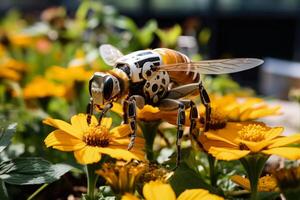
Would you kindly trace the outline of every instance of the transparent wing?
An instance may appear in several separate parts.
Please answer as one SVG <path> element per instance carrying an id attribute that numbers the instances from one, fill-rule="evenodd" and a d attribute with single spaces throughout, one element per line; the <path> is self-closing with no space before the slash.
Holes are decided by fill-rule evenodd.
<path id="1" fill-rule="evenodd" d="M 194 62 L 186 63 L 171 64 L 163 65 L 159 66 L 159 70 L 162 71 L 188 71 L 197 72 L 201 74 L 219 74 L 232 73 L 242 71 L 253 68 L 263 63 L 263 60 L 254 58 L 236 58 L 232 59 L 227 59 L 211 60 Z"/>
<path id="2" fill-rule="evenodd" d="M 104 44 L 99 47 L 99 51 L 101 56 L 106 64 L 112 66 L 114 66 L 116 62 L 116 60 L 123 56 L 123 55 L 117 48 L 113 46 L 108 44 Z"/>

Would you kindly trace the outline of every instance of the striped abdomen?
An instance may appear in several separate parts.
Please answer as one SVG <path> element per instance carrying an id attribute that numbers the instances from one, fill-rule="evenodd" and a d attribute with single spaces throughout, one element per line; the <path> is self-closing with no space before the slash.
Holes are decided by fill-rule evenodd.
<path id="1" fill-rule="evenodd" d="M 184 63 L 189 63 L 190 61 L 190 59 L 185 55 L 177 51 L 165 48 L 159 48 L 152 50 L 157 53 L 161 56 L 163 65 L 171 64 Z M 170 77 L 171 81 L 175 82 L 179 84 L 187 84 L 192 83 L 199 82 L 200 78 L 200 74 L 188 70 L 186 71 L 169 71 L 168 73 Z"/>

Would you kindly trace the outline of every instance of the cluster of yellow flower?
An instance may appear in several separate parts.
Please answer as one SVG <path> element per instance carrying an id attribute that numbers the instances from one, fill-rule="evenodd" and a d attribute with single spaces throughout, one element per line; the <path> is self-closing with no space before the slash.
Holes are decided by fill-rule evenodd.
<path id="1" fill-rule="evenodd" d="M 198 142 L 202 145 L 202 150 L 213 157 L 217 160 L 240 160 L 249 176 L 250 181 L 240 176 L 231 177 L 233 181 L 256 195 L 256 192 L 267 191 L 279 191 L 274 176 L 266 176 L 258 180 L 265 162 L 270 155 L 277 155 L 288 159 L 295 160 L 300 159 L 300 148 L 288 146 L 300 141 L 300 134 L 296 134 L 291 136 L 282 136 L 283 127 L 270 127 L 261 122 L 253 121 L 261 117 L 280 114 L 279 107 L 269 107 L 262 99 L 250 97 L 242 99 L 229 95 L 224 97 L 214 96 L 212 99 L 212 123 L 209 131 L 201 133 L 198 138 Z M 94 115 L 90 125 L 87 124 L 86 115 L 79 114 L 72 117 L 70 124 L 63 121 L 49 118 L 43 122 L 56 128 L 45 140 L 46 145 L 62 151 L 73 151 L 77 161 L 82 164 L 89 164 L 99 162 L 103 153 L 113 158 L 129 162 L 133 159 L 139 161 L 139 164 L 133 164 L 111 165 L 105 163 L 97 173 L 104 177 L 111 186 L 123 196 L 122 200 L 139 199 L 134 194 L 135 189 L 138 178 L 142 177 L 146 170 L 150 165 L 145 158 L 145 143 L 140 129 L 133 149 L 128 152 L 127 147 L 130 141 L 130 128 L 126 124 L 118 126 L 109 131 L 113 119 L 109 118 L 104 118 L 99 125 Z M 157 177 L 144 182 L 143 189 L 141 193 L 145 199 L 176 199 L 175 194 L 169 184 Z M 138 111 L 138 120 L 143 121 L 146 123 L 150 121 L 167 121 L 176 125 L 176 115 L 161 111 L 157 108 L 146 105 L 144 109 Z M 187 190 L 180 195 L 177 199 L 224 199 L 201 189 L 195 189 L 191 190 Z M 122 116 L 122 107 L 118 104 L 114 104 L 112 110 Z M 199 128 L 202 132 L 202 123 L 199 119 Z M 202 105 L 200 108 L 200 114 L 203 110 Z"/>

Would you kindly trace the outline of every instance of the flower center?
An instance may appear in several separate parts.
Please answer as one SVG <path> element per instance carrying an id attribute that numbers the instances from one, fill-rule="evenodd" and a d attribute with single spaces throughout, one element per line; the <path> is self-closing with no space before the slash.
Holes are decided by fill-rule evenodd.
<path id="1" fill-rule="evenodd" d="M 210 116 L 211 118 L 209 124 L 209 128 L 215 130 L 224 128 L 226 126 L 227 120 L 226 116 L 222 113 L 215 109 L 212 109 L 211 116 Z"/>
<path id="2" fill-rule="evenodd" d="M 103 147 L 107 147 L 109 144 L 111 140 L 111 135 L 110 137 L 109 131 L 106 127 L 102 126 L 91 126 L 85 133 L 83 139 L 83 140 L 87 145 L 92 146 Z"/>
<path id="3" fill-rule="evenodd" d="M 277 186 L 276 180 L 273 176 L 267 175 L 259 179 L 258 188 L 260 188 L 261 191 L 264 191 L 269 192 L 274 191 Z"/>
<path id="4" fill-rule="evenodd" d="M 264 140 L 266 135 L 266 128 L 260 125 L 254 124 L 249 124 L 251 125 L 244 126 L 238 133 L 239 137 L 243 140 L 247 141 L 258 142 Z"/>

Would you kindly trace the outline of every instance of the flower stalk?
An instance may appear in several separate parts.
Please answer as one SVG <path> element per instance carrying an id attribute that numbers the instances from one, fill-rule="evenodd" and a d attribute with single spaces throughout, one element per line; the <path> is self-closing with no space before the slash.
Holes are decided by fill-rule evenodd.
<path id="1" fill-rule="evenodd" d="M 98 179 L 98 175 L 94 173 L 97 168 L 97 165 L 95 164 L 88 164 L 87 166 L 86 164 L 86 169 L 87 185 L 87 195 L 89 199 L 90 200 L 95 200 L 95 193 L 96 183 Z"/>
<path id="2" fill-rule="evenodd" d="M 257 200 L 258 186 L 259 178 L 262 172 L 264 166 L 269 156 L 254 154 L 256 155 L 249 155 L 245 157 L 240 159 L 240 161 L 246 171 L 249 178 L 251 190 L 251 200 Z"/>
<path id="3" fill-rule="evenodd" d="M 210 180 L 211 184 L 213 187 L 217 187 L 217 176 L 218 176 L 216 168 L 217 162 L 217 161 L 212 155 L 208 154 L 209 171 L 210 175 Z"/>
<path id="4" fill-rule="evenodd" d="M 141 122 L 141 127 L 144 135 L 145 141 L 145 145 L 147 158 L 149 161 L 153 161 L 155 159 L 154 157 L 153 146 L 155 137 L 157 132 L 158 126 L 160 122 L 158 121 L 148 121 L 146 122 Z"/>

